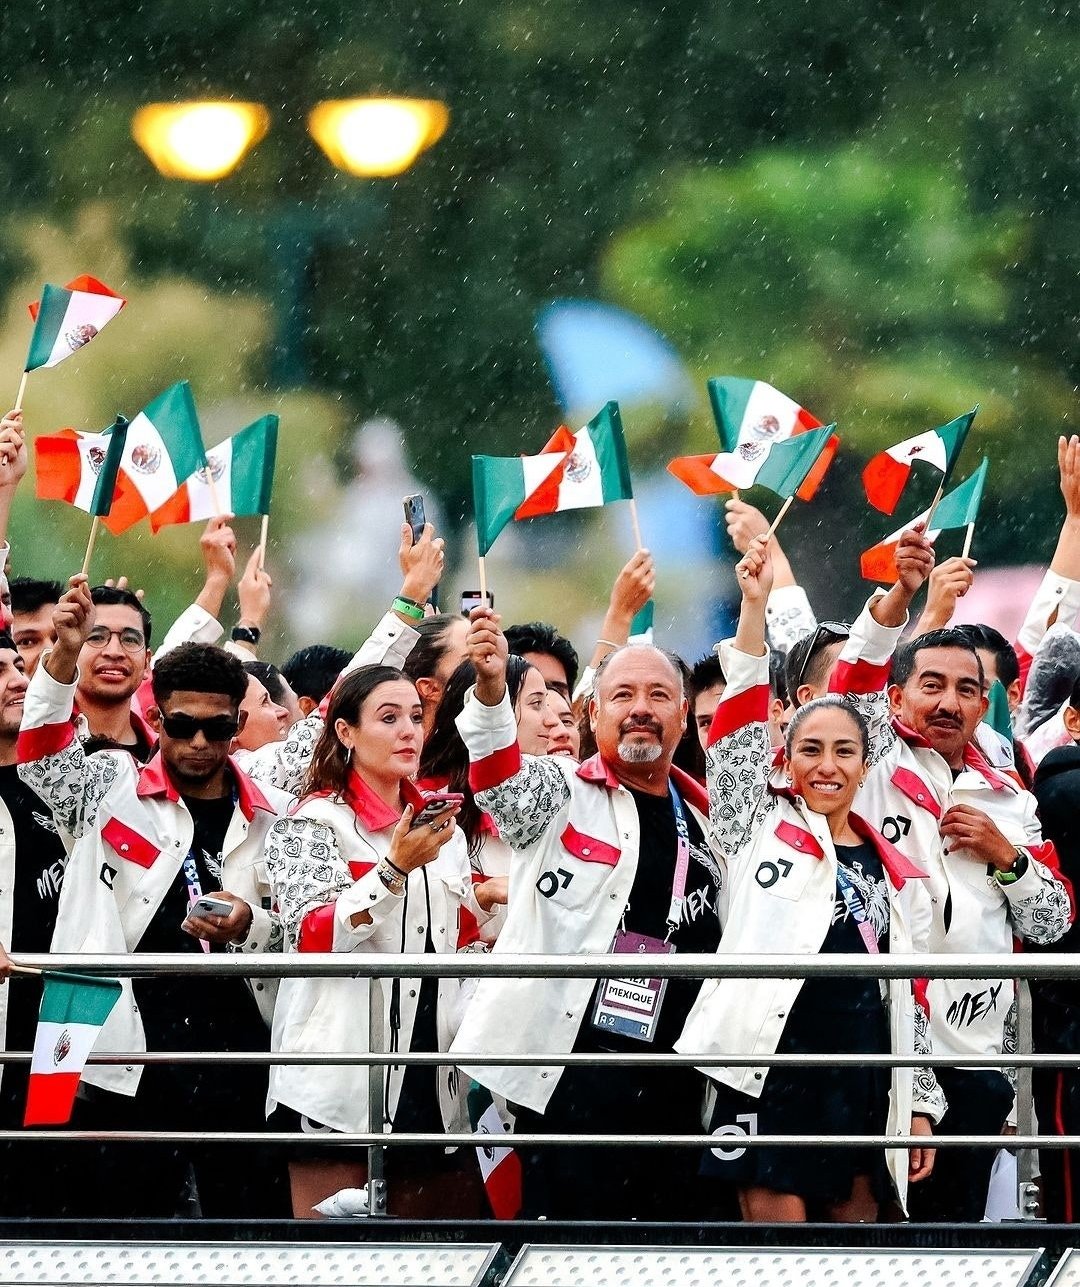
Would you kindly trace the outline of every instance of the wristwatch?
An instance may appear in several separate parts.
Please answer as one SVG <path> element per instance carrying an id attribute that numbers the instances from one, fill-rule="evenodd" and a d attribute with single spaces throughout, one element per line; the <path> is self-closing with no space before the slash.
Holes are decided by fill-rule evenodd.
<path id="1" fill-rule="evenodd" d="M 254 647 L 258 645 L 261 637 L 261 629 L 254 626 L 236 625 L 231 632 L 231 638 L 233 642 L 246 643 Z"/>
<path id="2" fill-rule="evenodd" d="M 1026 872 L 1029 860 L 1027 854 L 1023 849 L 1015 847 L 1016 858 L 1012 868 L 1007 871 L 995 870 L 994 877 L 999 884 L 1008 885 L 1018 881 Z"/>

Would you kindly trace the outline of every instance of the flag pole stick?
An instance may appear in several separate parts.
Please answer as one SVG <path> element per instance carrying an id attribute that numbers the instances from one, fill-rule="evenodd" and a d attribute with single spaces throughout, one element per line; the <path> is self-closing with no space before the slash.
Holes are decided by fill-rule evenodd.
<path id="1" fill-rule="evenodd" d="M 22 408 L 23 401 L 28 379 L 29 371 L 24 371 L 22 375 L 13 409 L 15 411 L 20 411 Z"/>
<path id="2" fill-rule="evenodd" d="M 641 533 L 635 498 L 629 498 L 629 508 L 636 545 L 636 549 L 640 551 L 644 548 Z"/>
<path id="3" fill-rule="evenodd" d="M 485 607 L 487 603 L 487 584 L 485 562 L 485 557 L 481 554 L 478 558 L 479 574 L 479 586 L 481 598 Z"/>
<path id="4" fill-rule="evenodd" d="M 40 976 L 45 972 L 41 969 L 36 967 L 31 967 L 19 965 L 12 962 L 10 966 L 11 972 L 16 973 Z"/>
<path id="5" fill-rule="evenodd" d="M 268 531 L 269 515 L 265 513 L 262 517 L 261 531 L 259 549 L 259 567 L 260 571 L 264 570 Z"/>
<path id="6" fill-rule="evenodd" d="M 773 522 L 768 530 L 767 537 L 771 539 L 775 533 L 785 515 L 792 504 L 795 498 L 794 494 L 787 498 Z"/>
<path id="7" fill-rule="evenodd" d="M 100 517 L 95 516 L 93 520 L 86 549 L 81 571 L 83 575 L 87 575 L 93 554 L 97 538 L 101 523 Z"/>
<path id="8" fill-rule="evenodd" d="M 929 532 L 936 509 L 942 498 L 945 484 L 945 476 L 943 473 L 942 480 L 933 499 L 925 520 L 924 532 Z"/>
<path id="9" fill-rule="evenodd" d="M 212 472 L 212 467 L 208 460 L 206 472 L 208 488 L 215 513 L 215 516 L 220 517 L 223 513 L 218 493 Z"/>
<path id="10" fill-rule="evenodd" d="M 962 554 L 961 558 L 968 559 L 973 537 L 974 523 L 968 523 L 967 528 L 966 535 Z"/>

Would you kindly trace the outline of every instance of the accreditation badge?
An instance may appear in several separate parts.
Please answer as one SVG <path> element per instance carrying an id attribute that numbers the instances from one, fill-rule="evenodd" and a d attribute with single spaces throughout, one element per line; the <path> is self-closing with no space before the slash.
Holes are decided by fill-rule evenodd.
<path id="1" fill-rule="evenodd" d="M 592 1019 L 593 1028 L 603 1033 L 616 1034 L 646 1042 L 654 1041 L 659 1016 L 668 979 L 621 977 L 601 981 Z M 657 938 L 620 930 L 615 937 L 610 951 L 615 954 L 669 954 L 675 951 L 674 945 Z"/>

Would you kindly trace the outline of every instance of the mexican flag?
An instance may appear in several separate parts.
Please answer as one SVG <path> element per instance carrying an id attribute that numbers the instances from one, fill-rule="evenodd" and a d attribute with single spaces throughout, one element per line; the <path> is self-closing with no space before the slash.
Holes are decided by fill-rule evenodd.
<path id="1" fill-rule="evenodd" d="M 933 526 L 925 535 L 933 543 L 943 531 L 964 528 L 976 522 L 984 488 L 989 461 L 984 457 L 976 472 L 943 497 L 933 512 Z M 895 556 L 902 533 L 931 516 L 928 509 L 863 553 L 860 560 L 861 574 L 864 578 L 885 584 L 893 584 L 897 579 Z"/>
<path id="2" fill-rule="evenodd" d="M 977 405 L 973 410 L 944 425 L 898 443 L 872 458 L 865 467 L 862 475 L 866 496 L 872 506 L 888 514 L 893 513 L 911 473 L 913 464 L 922 461 L 932 466 L 942 474 L 942 486 L 946 482 L 961 451 L 972 422 L 978 410 Z"/>
<path id="3" fill-rule="evenodd" d="M 570 510 L 605 505 L 617 500 L 632 499 L 632 484 L 618 404 L 610 401 L 591 421 L 575 434 L 563 425 L 537 455 L 505 458 L 472 456 L 474 502 L 480 556 L 484 556 L 509 521 Z"/>
<path id="4" fill-rule="evenodd" d="M 25 369 L 29 371 L 42 367 L 52 367 L 88 343 L 124 307 L 126 300 L 92 277 L 83 275 L 61 287 L 45 284 L 41 300 L 29 304 L 29 310 L 35 322 Z"/>
<path id="5" fill-rule="evenodd" d="M 520 1211 L 522 1199 L 522 1168 L 520 1158 L 512 1147 L 477 1147 L 476 1152 L 486 1192 L 494 1217 L 503 1220 L 515 1219 Z M 511 1132 L 513 1123 L 507 1120 L 487 1089 L 474 1082 L 466 1096 L 467 1110 L 473 1131 L 499 1137 Z"/>
<path id="6" fill-rule="evenodd" d="M 99 1033 L 121 994 L 121 985 L 117 980 L 63 973 L 44 975 L 44 987 L 33 1051 L 23 1126 L 61 1125 L 69 1121 L 80 1077 Z"/>
<path id="7" fill-rule="evenodd" d="M 785 499 L 794 495 L 805 501 L 813 497 L 839 446 L 839 438 L 834 434 L 835 424 L 805 431 L 790 439 L 769 444 L 749 444 L 744 451 L 675 458 L 667 465 L 668 471 L 698 495 L 712 495 L 757 485 L 766 487 Z"/>
<path id="8" fill-rule="evenodd" d="M 128 423 L 123 416 L 117 416 L 115 424 L 102 433 L 85 433 L 68 428 L 34 441 L 36 485 L 36 496 L 41 499 L 61 500 L 103 520 L 112 532 L 122 531 L 126 525 L 120 516 L 113 513 L 114 504 L 123 507 L 129 486 L 120 468 L 125 449 Z"/>
<path id="9" fill-rule="evenodd" d="M 628 642 L 652 644 L 654 635 L 654 602 L 651 598 L 633 618 L 629 629 Z"/>
<path id="10" fill-rule="evenodd" d="M 241 516 L 265 515 L 269 513 L 275 465 L 279 417 L 271 414 L 262 417 L 217 446 L 206 451 L 206 466 L 192 474 L 169 500 L 149 516 L 154 532 L 165 526 L 209 519 L 220 512 Z"/>
<path id="11" fill-rule="evenodd" d="M 121 488 L 111 516 L 115 521 L 109 530 L 122 531 L 163 506 L 189 477 L 206 466 L 206 458 L 193 398 L 188 382 L 182 381 L 170 387 L 134 417 L 128 428 L 126 446 L 121 465 L 127 486 Z"/>

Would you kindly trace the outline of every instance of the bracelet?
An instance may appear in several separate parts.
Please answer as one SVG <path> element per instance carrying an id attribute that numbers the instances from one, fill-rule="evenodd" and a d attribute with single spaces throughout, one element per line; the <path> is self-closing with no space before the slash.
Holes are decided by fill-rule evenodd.
<path id="1" fill-rule="evenodd" d="M 406 882 L 404 877 L 398 875 L 391 869 L 386 860 L 382 858 L 376 868 L 376 873 L 383 884 L 393 894 L 400 895 L 404 893 Z"/>
<path id="2" fill-rule="evenodd" d="M 418 621 L 425 619 L 425 612 L 423 608 L 412 601 L 398 596 L 392 601 L 392 611 Z"/>
<path id="3" fill-rule="evenodd" d="M 395 864 L 388 856 L 385 856 L 380 860 L 384 863 L 403 880 L 407 878 L 408 873 Z"/>
<path id="4" fill-rule="evenodd" d="M 626 645 L 615 643 L 617 642 L 602 638 L 598 638 L 595 643 L 605 645 L 615 650 L 617 650 Z"/>

